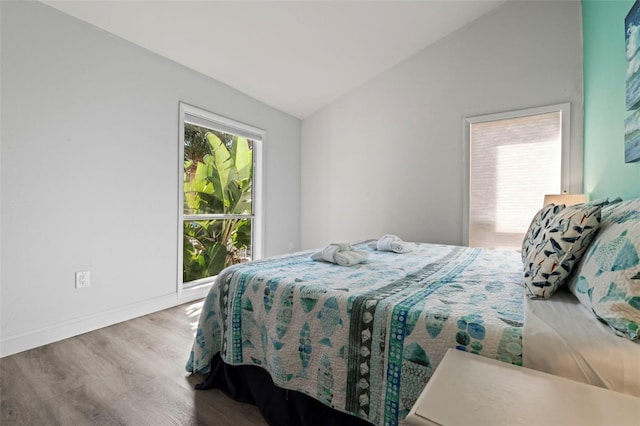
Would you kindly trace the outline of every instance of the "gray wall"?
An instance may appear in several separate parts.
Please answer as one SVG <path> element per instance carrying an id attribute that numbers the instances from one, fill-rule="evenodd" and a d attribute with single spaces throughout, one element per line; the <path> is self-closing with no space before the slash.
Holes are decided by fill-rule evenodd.
<path id="1" fill-rule="evenodd" d="M 266 130 L 267 138 L 264 145 L 265 255 L 279 254 L 299 247 L 300 207 L 300 121 L 248 97 L 231 88 L 145 50 L 38 2 L 1 2 L 2 68 L 1 225 L 2 245 L 0 341 L 3 355 L 177 303 L 176 288 L 177 273 L 178 149 L 178 102 L 182 101 Z M 79 290 L 74 289 L 74 271 L 91 270 L 91 288 Z"/>
<path id="2" fill-rule="evenodd" d="M 459 244 L 463 243 L 464 167 L 463 117 L 473 116 L 571 101 L 571 139 L 580 146 L 582 139 L 582 58 L 580 1 L 534 2 L 508 2 L 446 38 L 422 51 L 303 121 L 302 132 L 302 248 L 318 247 L 331 242 L 379 237 L 382 233 L 395 233 L 407 240 Z M 582 159 L 579 155 L 574 167 L 581 169 Z"/>

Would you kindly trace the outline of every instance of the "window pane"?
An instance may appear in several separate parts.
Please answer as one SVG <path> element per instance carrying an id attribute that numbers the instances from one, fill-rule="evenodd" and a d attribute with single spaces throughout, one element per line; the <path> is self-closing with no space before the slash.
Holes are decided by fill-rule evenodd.
<path id="1" fill-rule="evenodd" d="M 561 157 L 562 151 L 561 128 L 561 112 L 554 112 L 471 124 L 470 212 L 469 239 L 469 246 L 520 248 L 525 233 L 533 216 L 542 206 L 545 193 L 561 193 Z"/>
<path id="2" fill-rule="evenodd" d="M 183 231 L 183 283 L 217 275 L 224 268 L 231 265 L 251 260 L 251 219 L 185 220 Z"/>
<path id="3" fill-rule="evenodd" d="M 243 137 L 191 124 L 185 122 L 184 147 L 184 173 L 183 177 L 184 189 L 184 215 L 201 214 L 252 214 L 253 164 L 253 141 Z"/>

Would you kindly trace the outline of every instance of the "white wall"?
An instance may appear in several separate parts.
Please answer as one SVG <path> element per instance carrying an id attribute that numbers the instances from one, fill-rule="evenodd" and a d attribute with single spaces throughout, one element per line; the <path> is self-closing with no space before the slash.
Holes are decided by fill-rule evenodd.
<path id="1" fill-rule="evenodd" d="M 1 138 L 1 292 L 0 350 L 4 355 L 178 303 L 176 292 L 177 271 L 178 149 L 178 102 L 182 101 L 266 130 L 267 138 L 264 145 L 265 255 L 279 254 L 299 247 L 300 201 L 300 121 L 250 98 L 222 84 L 37 2 L 1 2 L 2 73 Z M 79 290 L 74 289 L 74 271 L 91 270 L 91 288 Z"/>
<path id="2" fill-rule="evenodd" d="M 517 2 L 507 3 L 455 33 L 422 51 L 303 121 L 302 132 L 302 248 L 318 247 L 331 242 L 380 237 L 382 233 L 396 233 L 406 240 L 461 244 L 463 240 L 464 167 L 463 118 L 472 116 L 571 101 L 572 114 L 571 136 L 580 146 L 582 139 L 582 58 L 580 1 L 538 2 Z M 573 165 L 581 169 L 581 154 Z"/>

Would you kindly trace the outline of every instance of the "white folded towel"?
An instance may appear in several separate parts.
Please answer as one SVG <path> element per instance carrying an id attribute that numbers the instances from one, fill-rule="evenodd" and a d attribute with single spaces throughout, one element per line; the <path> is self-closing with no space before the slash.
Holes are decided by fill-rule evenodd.
<path id="1" fill-rule="evenodd" d="M 311 259 L 315 261 L 324 261 L 334 263 L 343 266 L 351 266 L 362 262 L 367 259 L 369 254 L 364 251 L 360 251 L 356 250 L 349 244 L 344 243 L 340 244 L 335 243 L 329 245 L 322 250 L 311 255 Z"/>
<path id="2" fill-rule="evenodd" d="M 368 252 L 355 250 L 348 251 L 339 251 L 334 255 L 335 263 L 341 266 L 351 266 L 360 263 L 364 261 L 368 258 L 369 254 Z"/>
<path id="3" fill-rule="evenodd" d="M 401 254 L 413 251 L 415 248 L 415 244 L 410 242 L 406 242 L 401 239 L 397 236 L 392 234 L 385 234 L 376 242 L 370 244 L 370 247 L 375 248 L 380 251 L 390 251 Z"/>

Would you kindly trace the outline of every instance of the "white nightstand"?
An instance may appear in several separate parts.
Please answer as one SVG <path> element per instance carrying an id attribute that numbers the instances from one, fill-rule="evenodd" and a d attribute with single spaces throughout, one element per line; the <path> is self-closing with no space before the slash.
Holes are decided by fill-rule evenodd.
<path id="1" fill-rule="evenodd" d="M 450 348 L 405 420 L 408 425 L 433 425 L 437 426 L 464 425 L 561 425 L 568 426 L 599 425 L 616 426 L 629 425 L 640 426 L 640 398 L 635 397 L 517 366 L 456 350 Z"/>

